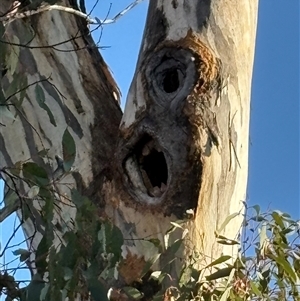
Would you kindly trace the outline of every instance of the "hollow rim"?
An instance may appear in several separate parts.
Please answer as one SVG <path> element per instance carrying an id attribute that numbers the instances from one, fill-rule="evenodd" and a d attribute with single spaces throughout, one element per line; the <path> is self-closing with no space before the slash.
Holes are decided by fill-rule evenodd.
<path id="1" fill-rule="evenodd" d="M 162 145 L 158 140 L 148 133 L 143 133 L 135 142 L 125 157 L 122 163 L 123 169 L 127 179 L 131 191 L 143 202 L 150 204 L 156 204 L 161 203 L 168 189 L 170 182 L 170 161 L 168 153 L 162 146 Z"/>

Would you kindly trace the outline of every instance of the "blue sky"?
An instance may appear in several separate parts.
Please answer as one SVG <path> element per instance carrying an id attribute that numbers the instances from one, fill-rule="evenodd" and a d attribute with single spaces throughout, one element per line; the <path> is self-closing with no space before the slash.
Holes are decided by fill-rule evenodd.
<path id="1" fill-rule="evenodd" d="M 260 0 L 258 29 L 257 35 L 251 106 L 250 153 L 248 191 L 248 201 L 250 205 L 258 204 L 265 209 L 269 208 L 282 210 L 289 213 L 296 219 L 300 219 L 299 194 L 299 65 L 299 0 Z M 110 47 L 101 51 L 115 78 L 122 92 L 124 102 L 134 71 L 145 21 L 148 1 L 144 1 L 114 24 L 105 26 L 102 35 L 100 45 Z M 101 0 L 92 15 L 101 19 L 105 18 L 111 2 L 112 6 L 109 19 L 131 3 L 131 0 Z M 14 221 L 13 216 L 1 225 L 2 237 L 1 247 L 11 232 Z M 22 239 L 20 234 L 15 237 L 14 243 L 18 242 Z M 93 6 L 94 0 L 87 0 L 88 7 Z"/>
<path id="2" fill-rule="evenodd" d="M 250 202 L 262 204 L 266 207 L 270 204 L 271 209 L 279 209 L 291 213 L 293 217 L 299 219 L 300 214 L 299 199 L 299 71 L 299 0 L 288 1 L 280 0 L 261 0 L 260 3 L 258 28 L 256 46 L 256 51 L 252 89 L 251 122 L 250 137 L 252 144 L 250 148 L 249 176 L 248 191 Z"/>

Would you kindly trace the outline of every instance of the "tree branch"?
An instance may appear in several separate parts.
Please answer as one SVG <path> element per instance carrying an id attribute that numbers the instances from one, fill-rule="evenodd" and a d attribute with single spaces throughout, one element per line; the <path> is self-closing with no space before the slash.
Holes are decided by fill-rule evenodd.
<path id="1" fill-rule="evenodd" d="M 19 12 L 17 10 L 20 4 L 15 5 L 15 8 L 4 16 L 0 17 L 0 21 L 9 23 L 14 21 L 18 19 L 22 19 L 33 15 L 47 11 L 56 10 L 62 11 L 76 15 L 85 19 L 89 24 L 98 25 L 105 25 L 114 23 L 121 17 L 138 4 L 144 0 L 136 0 L 129 5 L 112 19 L 108 19 L 102 20 L 97 18 L 91 18 L 85 13 L 70 7 L 68 7 L 57 5 L 50 5 L 44 4 L 39 7 L 35 10 L 31 10 Z"/>
<path id="2" fill-rule="evenodd" d="M 14 212 L 20 208 L 20 203 L 18 199 L 11 204 L 11 205 L 3 207 L 5 208 L 0 209 L 0 222 L 2 222 L 9 216 Z"/>

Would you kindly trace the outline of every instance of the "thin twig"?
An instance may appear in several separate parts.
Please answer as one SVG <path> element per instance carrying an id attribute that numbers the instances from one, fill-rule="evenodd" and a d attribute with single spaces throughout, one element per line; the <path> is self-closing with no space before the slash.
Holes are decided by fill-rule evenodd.
<path id="1" fill-rule="evenodd" d="M 11 241 L 14 237 L 16 233 L 22 225 L 21 223 L 16 227 L 18 228 L 15 228 L 12 234 L 8 240 L 4 248 L 3 249 L 2 254 L 1 252 L 0 257 L 2 257 L 6 251 L 8 246 L 9 246 L 9 245 Z"/>
<path id="2" fill-rule="evenodd" d="M 100 24 L 101 24 L 105 25 L 114 23 L 120 18 L 137 5 L 143 1 L 144 0 L 136 0 L 130 4 L 124 9 L 119 13 L 112 18 L 113 19 L 100 20 Z M 99 20 L 98 18 L 97 20 Z"/>
<path id="3" fill-rule="evenodd" d="M 5 22 L 7 24 L 14 21 L 18 19 L 22 19 L 37 14 L 44 12 L 49 11 L 55 10 L 62 11 L 76 15 L 83 18 L 88 22 L 86 23 L 97 25 L 105 25 L 114 23 L 121 17 L 138 4 L 144 0 L 136 0 L 115 16 L 115 17 L 111 19 L 103 20 L 96 18 L 91 18 L 86 14 L 76 9 L 59 5 L 42 5 L 35 10 L 30 10 L 22 12 L 10 13 L 4 16 L 0 17 L 0 21 Z"/>

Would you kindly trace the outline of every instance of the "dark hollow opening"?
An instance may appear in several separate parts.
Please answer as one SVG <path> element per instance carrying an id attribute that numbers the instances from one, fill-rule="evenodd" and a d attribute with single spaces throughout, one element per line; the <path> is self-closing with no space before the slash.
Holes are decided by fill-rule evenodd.
<path id="1" fill-rule="evenodd" d="M 149 135 L 145 134 L 140 139 L 125 159 L 123 164 L 125 171 L 131 182 L 132 186 L 136 188 L 151 197 L 160 197 L 167 191 L 168 177 L 168 168 L 166 159 L 161 147 L 160 144 Z"/>
<path id="2" fill-rule="evenodd" d="M 160 188 L 162 183 L 167 184 L 168 175 L 168 171 L 166 161 L 163 152 L 159 152 L 155 149 L 153 149 L 148 156 L 145 156 L 143 162 L 142 167 L 145 171 L 153 187 L 157 186 Z"/>
<path id="3" fill-rule="evenodd" d="M 176 91 L 179 87 L 179 80 L 178 71 L 176 68 L 172 68 L 167 70 L 166 69 L 163 79 L 163 83 L 162 83 L 164 91 L 167 93 L 171 93 Z"/>

